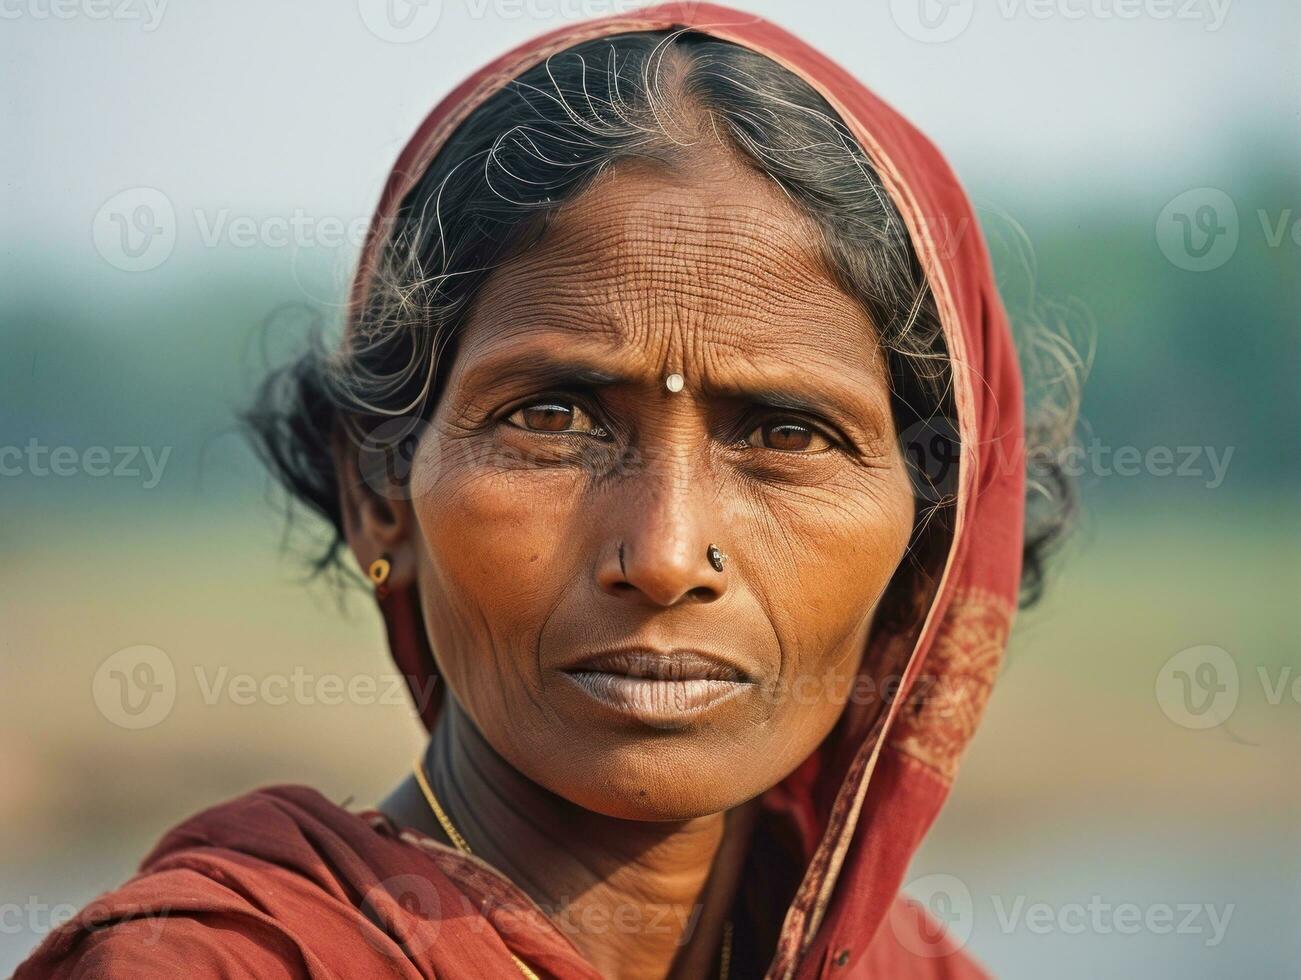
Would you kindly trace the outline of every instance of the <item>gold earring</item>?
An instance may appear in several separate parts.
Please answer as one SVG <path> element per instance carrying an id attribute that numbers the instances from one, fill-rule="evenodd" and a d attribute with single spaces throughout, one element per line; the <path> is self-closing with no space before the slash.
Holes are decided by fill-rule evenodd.
<path id="1" fill-rule="evenodd" d="M 384 598 L 388 593 L 387 583 L 391 570 L 391 562 L 386 554 L 371 562 L 367 569 L 367 575 L 374 584 L 376 593 L 379 598 Z"/>

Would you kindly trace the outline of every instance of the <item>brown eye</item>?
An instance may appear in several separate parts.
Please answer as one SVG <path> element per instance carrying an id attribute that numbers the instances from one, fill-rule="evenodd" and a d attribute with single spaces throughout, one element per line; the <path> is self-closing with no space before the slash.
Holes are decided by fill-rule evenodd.
<path id="1" fill-rule="evenodd" d="M 606 429 L 594 422 L 589 414 L 572 402 L 557 401 L 541 401 L 523 406 L 508 416 L 507 421 L 529 431 L 554 433 L 581 432 L 603 438 L 607 435 Z"/>
<path id="2" fill-rule="evenodd" d="M 563 431 L 569 429 L 573 413 L 571 407 L 562 404 L 548 403 L 540 403 L 535 405 L 527 406 L 520 410 L 526 428 L 542 431 Z"/>
<path id="3" fill-rule="evenodd" d="M 792 420 L 767 422 L 755 428 L 745 440 L 748 445 L 780 451 L 797 453 L 821 451 L 832 446 L 828 438 L 812 426 Z"/>

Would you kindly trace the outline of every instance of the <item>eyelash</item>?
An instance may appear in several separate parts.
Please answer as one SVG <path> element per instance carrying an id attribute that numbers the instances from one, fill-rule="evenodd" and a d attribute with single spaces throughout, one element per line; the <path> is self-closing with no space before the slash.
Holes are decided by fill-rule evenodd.
<path id="1" fill-rule="evenodd" d="M 802 416 L 779 410 L 770 410 L 768 417 L 758 421 L 752 413 L 747 419 L 747 428 L 741 436 L 732 440 L 731 444 L 736 448 L 760 449 L 784 455 L 818 455 L 844 446 L 843 440 L 825 427 Z M 596 420 L 598 413 L 574 396 L 560 393 L 539 396 L 518 405 L 502 416 L 502 422 L 523 431 L 546 436 L 563 436 L 586 435 L 606 442 L 610 436 L 610 429 Z M 528 409 L 548 405 L 558 405 L 576 408 L 593 418 L 594 428 L 592 432 L 578 432 L 569 429 L 556 431 L 538 430 L 510 421 L 511 417 Z M 828 444 L 826 448 L 815 450 L 782 450 L 760 445 L 756 446 L 749 443 L 748 438 L 758 428 L 777 423 L 793 423 L 824 439 Z"/>
<path id="2" fill-rule="evenodd" d="M 609 437 L 610 433 L 609 429 L 596 420 L 597 413 L 573 396 L 558 393 L 539 396 L 518 405 L 503 415 L 502 422 L 531 433 L 549 436 L 557 436 L 588 435 L 603 441 Z M 530 408 L 551 405 L 559 405 L 577 408 L 593 418 L 595 428 L 593 432 L 576 432 L 572 430 L 551 431 L 531 429 L 510 421 L 511 417 Z"/>

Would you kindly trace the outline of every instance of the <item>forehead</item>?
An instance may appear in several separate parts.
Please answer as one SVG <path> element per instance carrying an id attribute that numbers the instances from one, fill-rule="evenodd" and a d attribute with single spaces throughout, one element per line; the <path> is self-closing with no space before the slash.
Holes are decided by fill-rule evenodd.
<path id="1" fill-rule="evenodd" d="M 639 365 L 655 376 L 667 370 L 716 371 L 760 366 L 767 361 L 848 376 L 846 380 L 883 381 L 884 367 L 873 327 L 861 305 L 837 286 L 825 263 L 818 229 L 771 180 L 718 154 L 671 168 L 639 162 L 623 162 L 554 215 L 541 239 L 493 273 L 483 288 L 461 339 L 462 360 L 510 347 L 572 342 L 620 356 L 622 368 Z"/>

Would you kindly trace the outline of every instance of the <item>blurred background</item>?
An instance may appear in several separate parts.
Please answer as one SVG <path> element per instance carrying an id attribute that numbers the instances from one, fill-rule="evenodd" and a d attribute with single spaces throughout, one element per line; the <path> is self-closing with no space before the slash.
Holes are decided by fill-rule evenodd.
<path id="1" fill-rule="evenodd" d="M 812 41 L 904 112 L 943 148 L 977 204 L 1013 318 L 1057 317 L 1097 342 L 1075 467 L 1087 510 L 1042 605 L 1019 619 L 1003 676 L 947 806 L 910 872 L 910 886 L 996 974 L 1012 977 L 1296 977 L 1301 956 L 1301 558 L 1298 495 L 1298 260 L 1301 256 L 1301 8 L 1287 0 L 901 0 L 878 4 L 739 0 Z M 3 8 L 6 128 L 0 328 L 0 972 L 7 972 L 72 909 L 124 879 L 162 831 L 198 808 L 266 783 L 311 783 L 336 800 L 370 805 L 398 780 L 421 743 L 419 726 L 392 678 L 377 614 L 361 592 L 340 604 L 324 584 L 304 586 L 301 560 L 315 538 L 308 522 L 286 538 L 281 503 L 232 425 L 264 368 L 295 349 L 313 323 L 331 326 L 384 174 L 421 115 L 467 73 L 515 42 L 567 20 L 632 8 L 618 0 L 362 0 L 342 4 L 15 0 Z"/>

